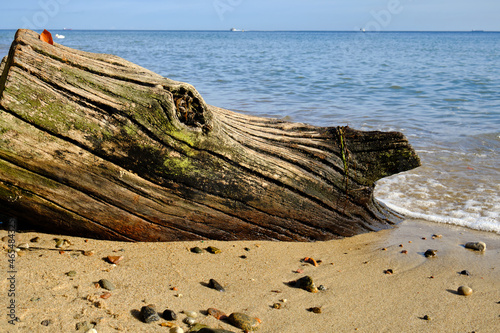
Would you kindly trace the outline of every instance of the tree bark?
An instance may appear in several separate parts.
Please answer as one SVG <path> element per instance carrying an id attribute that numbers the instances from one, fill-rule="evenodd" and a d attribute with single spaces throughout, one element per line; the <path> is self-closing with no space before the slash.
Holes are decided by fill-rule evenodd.
<path id="1" fill-rule="evenodd" d="M 397 132 L 364 132 L 345 127 L 319 127 L 240 114 L 206 104 L 197 91 L 190 85 L 165 78 L 116 56 L 83 52 L 57 44 L 51 45 L 40 40 L 36 32 L 19 29 L 7 58 L 3 62 L 0 83 L 0 215 L 17 217 L 19 223 L 29 223 L 44 231 L 118 240 L 167 241 L 206 239 L 232 240 L 253 239 L 295 241 L 326 240 L 390 227 L 402 217 L 375 200 L 372 193 L 377 179 L 420 166 L 419 158 L 404 136 Z"/>

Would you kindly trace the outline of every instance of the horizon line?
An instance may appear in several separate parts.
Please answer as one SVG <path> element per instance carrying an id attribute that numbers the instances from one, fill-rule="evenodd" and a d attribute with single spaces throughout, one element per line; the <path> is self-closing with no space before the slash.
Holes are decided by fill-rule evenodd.
<path id="1" fill-rule="evenodd" d="M 237 32 L 352 32 L 373 33 L 396 32 L 500 32 L 500 30 L 483 30 L 479 29 L 463 30 L 369 30 L 365 31 L 355 30 L 267 30 L 253 29 L 249 30 L 241 29 L 241 31 L 234 31 Z M 220 29 L 101 29 L 84 29 L 62 28 L 50 28 L 46 30 L 63 31 L 164 31 L 193 32 L 232 32 L 231 29 L 222 30 Z M 26 28 L 0 28 L 0 31 L 12 30 L 16 31 L 20 29 L 28 29 Z M 34 31 L 43 29 L 45 28 L 34 29 Z M 32 28 L 27 30 L 33 30 Z"/>

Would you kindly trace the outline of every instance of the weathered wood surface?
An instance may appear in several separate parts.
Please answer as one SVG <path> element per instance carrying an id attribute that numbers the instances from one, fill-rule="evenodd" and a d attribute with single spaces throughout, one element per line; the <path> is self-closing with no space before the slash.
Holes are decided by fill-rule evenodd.
<path id="1" fill-rule="evenodd" d="M 251 239 L 298 241 L 325 240 L 389 227 L 400 218 L 373 198 L 374 182 L 380 178 L 417 167 L 420 161 L 405 137 L 397 132 L 360 132 L 347 127 L 320 127 L 244 115 L 208 105 L 191 85 L 170 80 L 115 56 L 88 53 L 40 41 L 37 33 L 27 30 L 18 30 L 7 59 L 3 61 L 0 83 L 0 215 L 17 217 L 19 224 L 29 223 L 44 231 L 118 240 L 165 241 L 204 239 L 236 240 Z"/>

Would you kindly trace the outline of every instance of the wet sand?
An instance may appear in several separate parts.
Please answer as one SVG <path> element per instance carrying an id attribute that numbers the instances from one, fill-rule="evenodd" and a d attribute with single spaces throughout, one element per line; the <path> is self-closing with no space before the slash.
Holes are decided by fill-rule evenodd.
<path id="1" fill-rule="evenodd" d="M 168 308 L 178 313 L 176 324 L 189 332 L 182 310 L 198 311 L 198 323 L 235 332 L 243 332 L 229 323 L 206 315 L 207 308 L 216 308 L 226 313 L 241 312 L 261 319 L 259 332 L 495 332 L 500 325 L 500 235 L 457 227 L 408 219 L 393 229 L 328 242 L 296 243 L 253 241 L 228 242 L 210 241 L 163 243 L 124 243 L 36 233 L 17 233 L 17 244 L 26 243 L 41 250 L 20 251 L 16 259 L 16 314 L 20 321 L 14 327 L 8 323 L 6 307 L 11 299 L 7 294 L 9 288 L 7 251 L 3 251 L 1 269 L 2 332 L 76 332 L 76 323 L 96 323 L 96 332 L 169 332 L 170 328 L 159 326 L 167 320 L 146 324 L 139 320 L 138 313 L 143 305 L 155 304 L 159 313 Z M 317 287 L 323 285 L 327 290 L 311 293 L 287 284 L 306 275 L 311 276 Z M 116 286 L 107 300 L 99 297 L 107 291 L 94 285 L 101 279 L 107 279 Z M 483 253 L 466 249 L 463 245 L 470 241 L 484 241 L 488 249 Z M 220 254 L 203 253 L 197 254 L 190 251 L 195 245 L 203 249 L 213 245 L 221 250 Z M 54 238 L 65 238 L 71 243 L 63 252 L 55 248 Z M 206 286 L 211 278 L 217 280 L 227 291 L 219 292 Z M 474 293 L 469 296 L 458 295 L 456 291 L 461 284 L 471 287 Z M 125 258 L 115 266 L 103 259 L 110 255 L 120 255 Z M 437 250 L 437 257 L 427 259 L 423 253 L 429 249 Z M 306 256 L 321 262 L 317 267 L 302 261 Z M 321 307 L 321 314 L 307 311 L 313 307 Z M 94 251 L 94 255 L 86 256 L 80 251 Z M 29 243 L 37 235 L 41 240 L 37 243 Z M 65 274 L 74 270 L 77 275 L 70 277 Z M 52 321 L 47 327 L 40 324 L 46 320 Z M 6 236 L 8 231 L 0 230 L 0 237 Z M 458 274 L 466 269 L 471 276 Z M 280 309 L 272 308 L 275 303 L 280 304 Z M 443 237 L 433 239 L 434 233 Z M 394 274 L 385 274 L 390 269 Z M 422 319 L 427 315 L 431 320 Z"/>

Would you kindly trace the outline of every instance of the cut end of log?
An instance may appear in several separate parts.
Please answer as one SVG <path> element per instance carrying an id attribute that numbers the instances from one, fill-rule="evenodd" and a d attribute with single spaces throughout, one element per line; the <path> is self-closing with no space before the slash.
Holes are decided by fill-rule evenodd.
<path id="1" fill-rule="evenodd" d="M 364 132 L 341 126 L 328 128 L 245 115 L 208 105 L 192 85 L 165 78 L 116 56 L 83 52 L 57 44 L 49 45 L 41 35 L 29 30 L 18 30 L 8 57 L 1 62 L 0 100 L 0 215 L 14 217 L 22 224 L 31 224 L 44 231 L 108 239 L 146 241 L 171 241 L 205 239 L 233 240 L 252 239 L 294 241 L 328 240 L 391 227 L 402 218 L 373 198 L 373 189 L 378 179 L 419 166 L 421 162 L 406 138 L 399 132 Z"/>

